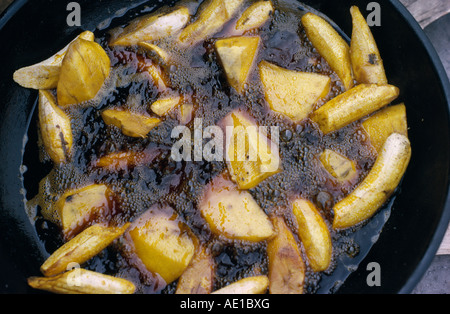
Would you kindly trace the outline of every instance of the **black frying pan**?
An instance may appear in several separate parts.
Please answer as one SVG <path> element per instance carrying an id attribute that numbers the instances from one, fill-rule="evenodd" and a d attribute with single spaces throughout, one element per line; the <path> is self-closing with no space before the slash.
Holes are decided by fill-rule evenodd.
<path id="1" fill-rule="evenodd" d="M 390 218 L 384 227 L 380 237 L 368 254 L 362 252 L 358 259 L 359 269 L 353 272 L 337 292 L 342 293 L 410 293 L 428 268 L 439 247 L 450 220 L 449 176 L 450 154 L 449 106 L 450 98 L 450 87 L 446 74 L 434 49 L 419 26 L 398 0 L 380 1 L 382 12 L 382 26 L 373 28 L 387 71 L 390 82 L 400 88 L 402 93 L 399 100 L 406 103 L 413 151 L 412 161 L 399 191 L 393 202 Z M 24 210 L 23 157 L 26 136 L 36 102 L 37 92 L 19 87 L 12 81 L 12 74 L 16 69 L 42 61 L 64 46 L 83 30 L 98 31 L 96 26 L 120 25 L 128 20 L 121 20 L 122 8 L 132 8 L 144 3 L 151 8 L 161 5 L 160 1 L 126 0 L 78 0 L 82 9 L 82 27 L 68 27 L 66 22 L 68 1 L 56 0 L 16 0 L 0 18 L 0 59 L 2 64 L 0 84 L 0 101 L 2 112 L 0 116 L 0 154 L 1 158 L 0 175 L 0 293 L 27 293 L 34 292 L 27 286 L 26 277 L 39 275 L 39 267 L 48 254 Z M 351 34 L 350 6 L 356 3 L 362 8 L 366 7 L 368 0 L 304 0 L 306 4 L 322 12 L 336 22 L 346 34 Z M 367 264 L 375 262 L 381 266 L 382 283 L 380 287 L 368 287 L 366 280 L 368 275 Z M 41 177 L 31 178 L 27 178 L 37 185 Z"/>

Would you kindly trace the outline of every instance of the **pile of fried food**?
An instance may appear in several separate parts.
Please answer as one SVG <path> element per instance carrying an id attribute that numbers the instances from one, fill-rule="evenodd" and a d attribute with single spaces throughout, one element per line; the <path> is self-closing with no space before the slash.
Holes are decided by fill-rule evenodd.
<path id="1" fill-rule="evenodd" d="M 266 163 L 277 157 L 269 148 L 254 161 L 227 162 L 227 167 L 234 184 L 221 176 L 213 180 L 207 187 L 199 208 L 211 231 L 230 239 L 254 242 L 267 241 L 268 274 L 243 279 L 213 292 L 214 260 L 186 229 L 182 221 L 169 206 L 155 205 L 135 221 L 119 226 L 96 224 L 88 226 L 90 218 L 108 207 L 110 189 L 105 185 L 99 184 L 64 193 L 50 210 L 68 240 L 40 267 L 44 277 L 29 277 L 29 284 L 34 288 L 59 293 L 135 293 L 137 287 L 130 281 L 78 268 L 68 271 L 71 264 L 82 265 L 122 236 L 133 243 L 135 253 L 147 270 L 160 277 L 167 284 L 178 280 L 176 294 L 199 293 L 248 294 L 267 293 L 280 294 L 304 292 L 305 264 L 294 234 L 281 217 L 268 217 L 247 191 L 283 169 L 265 170 Z M 330 92 L 330 76 L 287 70 L 264 60 L 257 66 L 269 108 L 296 122 L 309 118 L 327 135 L 359 120 L 378 156 L 372 170 L 357 188 L 333 207 L 334 214 L 333 229 L 342 230 L 361 224 L 373 216 L 395 191 L 407 168 L 411 155 L 411 148 L 407 133 L 406 107 L 402 104 L 388 107 L 399 95 L 399 89 L 388 83 L 380 54 L 370 29 L 358 8 L 352 6 L 353 30 L 350 46 L 324 18 L 309 12 L 304 15 L 301 22 L 310 41 L 340 79 L 346 91 L 314 111 L 314 105 Z M 229 83 L 239 93 L 243 92 L 260 45 L 260 37 L 244 35 L 247 31 L 256 29 L 270 22 L 274 8 L 271 1 L 257 1 L 245 9 L 243 0 L 209 0 L 204 3 L 192 22 L 189 10 L 181 6 L 166 14 L 154 14 L 137 19 L 110 40 L 110 46 L 140 46 L 162 64 L 170 59 L 170 54 L 153 43 L 159 39 L 169 37 L 182 47 L 192 46 L 211 38 L 239 13 L 243 12 L 234 25 L 240 36 L 215 40 L 215 47 Z M 13 79 L 23 87 L 39 90 L 39 118 L 41 137 L 46 151 L 56 165 L 67 162 L 71 157 L 73 141 L 70 117 L 64 109 L 91 100 L 96 97 L 110 74 L 110 60 L 104 49 L 95 41 L 94 34 L 88 31 L 81 34 L 65 48 L 46 61 L 18 70 Z M 314 204 L 304 199 L 292 201 L 292 210 L 298 226 L 298 233 L 310 266 L 316 273 L 327 270 L 332 260 L 332 242 L 328 225 Z M 105 110 L 102 114 L 105 123 L 120 128 L 125 136 L 144 137 L 159 124 L 167 113 L 180 105 L 179 97 L 160 99 L 151 106 L 152 116 L 117 110 Z M 331 150 L 327 150 L 319 157 L 325 169 L 339 181 L 351 180 L 356 173 L 353 161 Z M 102 167 L 145 161 L 145 156 L 118 154 L 102 158 L 97 165 Z M 256 124 L 246 115 L 236 110 L 226 118 L 226 125 L 247 127 Z M 269 138 L 259 134 L 248 139 L 251 148 L 270 144 Z M 159 67 L 149 66 L 148 70 L 157 85 L 164 86 Z M 236 156 L 235 146 L 231 144 L 226 151 L 227 155 Z"/>

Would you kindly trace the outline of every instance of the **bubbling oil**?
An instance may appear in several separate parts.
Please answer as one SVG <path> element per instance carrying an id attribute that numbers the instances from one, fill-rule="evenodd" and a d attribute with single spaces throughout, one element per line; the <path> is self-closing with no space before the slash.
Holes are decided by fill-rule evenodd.
<path id="1" fill-rule="evenodd" d="M 36 198 L 56 199 L 66 191 L 96 183 L 107 184 L 114 193 L 118 209 L 109 220 L 119 225 L 135 219 L 153 205 L 159 203 L 167 204 L 174 208 L 192 232 L 214 257 L 216 262 L 215 290 L 249 275 L 267 274 L 268 268 L 265 243 L 251 244 L 240 241 L 232 241 L 213 234 L 207 227 L 196 206 L 204 188 L 215 177 L 228 171 L 225 162 L 176 162 L 171 159 L 171 148 L 177 141 L 170 136 L 173 129 L 179 124 L 176 115 L 170 113 L 159 126 L 152 131 L 146 139 L 134 139 L 124 136 L 119 129 L 107 126 L 102 120 L 101 111 L 107 108 L 124 108 L 148 114 L 150 104 L 157 100 L 161 93 L 142 71 L 142 64 L 153 62 L 137 47 L 108 47 L 110 33 L 102 30 L 97 37 L 111 59 L 113 71 L 109 80 L 96 99 L 86 104 L 67 109 L 72 120 L 74 140 L 73 155 L 69 163 L 51 168 L 44 188 L 40 189 L 35 199 L 29 203 L 31 207 L 39 207 Z M 181 49 L 169 41 L 161 40 L 157 44 L 172 55 L 172 63 L 161 67 L 171 89 L 189 97 L 195 109 L 195 117 L 202 119 L 203 128 L 216 125 L 233 110 L 242 109 L 249 112 L 259 126 L 280 127 L 280 154 L 284 171 L 269 178 L 249 191 L 256 201 L 266 213 L 283 216 L 295 235 L 296 227 L 290 209 L 292 197 L 307 198 L 317 205 L 330 228 L 333 216 L 332 207 L 359 184 L 374 164 L 376 156 L 357 122 L 325 137 L 309 119 L 297 124 L 268 109 L 258 72 L 253 70 L 243 94 L 239 94 L 228 85 L 214 47 L 215 39 L 228 37 L 233 19 L 214 38 L 187 49 Z M 255 63 L 265 60 L 291 70 L 319 73 L 332 77 L 331 92 L 317 107 L 343 92 L 343 87 L 337 76 L 310 43 L 300 22 L 303 12 L 295 1 L 274 1 L 275 10 L 269 23 L 253 33 L 261 37 L 261 48 Z M 121 253 L 127 250 L 125 242 L 120 241 L 87 263 L 86 268 L 129 279 L 137 285 L 139 293 L 174 293 L 177 283 L 164 287 L 152 280 L 152 276 L 134 267 L 133 260 Z M 142 151 L 149 149 L 159 152 L 150 163 L 116 172 L 91 167 L 97 159 L 112 153 L 127 151 Z M 321 166 L 318 157 L 326 149 L 331 149 L 354 161 L 359 174 L 357 178 L 345 184 L 337 184 Z M 50 253 L 62 242 L 58 228 L 41 217 L 38 208 L 32 212 L 37 231 Z M 325 275 L 332 276 L 342 254 L 358 254 L 359 246 L 352 241 L 351 232 L 339 233 L 332 231 L 334 246 L 334 256 L 332 265 Z M 310 294 L 318 291 L 323 274 L 314 273 L 307 263 L 305 291 Z M 49 166 L 49 159 L 38 139 L 39 151 L 27 150 L 26 154 L 38 153 L 43 164 Z M 198 4 L 193 1 L 186 3 L 193 13 L 197 10 Z M 187 124 L 193 132 L 193 122 Z M 37 128 L 31 128 L 30 132 L 38 132 Z"/>

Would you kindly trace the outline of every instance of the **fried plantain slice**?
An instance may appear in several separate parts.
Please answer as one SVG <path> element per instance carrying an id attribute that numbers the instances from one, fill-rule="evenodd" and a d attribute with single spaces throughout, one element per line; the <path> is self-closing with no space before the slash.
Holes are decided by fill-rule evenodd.
<path id="1" fill-rule="evenodd" d="M 41 137 L 45 150 L 53 161 L 57 164 L 66 162 L 71 153 L 73 144 L 73 138 L 71 122 L 70 118 L 62 109 L 57 106 L 55 98 L 51 92 L 43 90 L 39 91 L 39 122 Z"/>
<path id="2" fill-rule="evenodd" d="M 19 69 L 13 75 L 14 81 L 23 87 L 39 90 L 48 90 L 57 88 L 62 62 L 70 45 L 73 41 L 60 51 L 48 59 L 37 64 Z M 94 41 L 94 34 L 89 31 L 85 31 L 75 38 L 74 41 L 79 38 L 89 41 Z"/>

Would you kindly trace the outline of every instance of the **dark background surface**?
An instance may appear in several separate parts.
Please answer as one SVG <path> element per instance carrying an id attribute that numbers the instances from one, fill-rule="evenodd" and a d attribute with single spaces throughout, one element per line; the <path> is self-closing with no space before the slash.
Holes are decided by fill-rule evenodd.
<path id="1" fill-rule="evenodd" d="M 450 255 L 437 255 L 430 268 L 425 275 L 423 279 L 416 288 L 413 293 L 418 294 L 450 294 Z M 440 56 L 447 73 L 450 76 L 450 14 L 448 14 L 426 27 L 425 31 L 435 47 Z"/>

